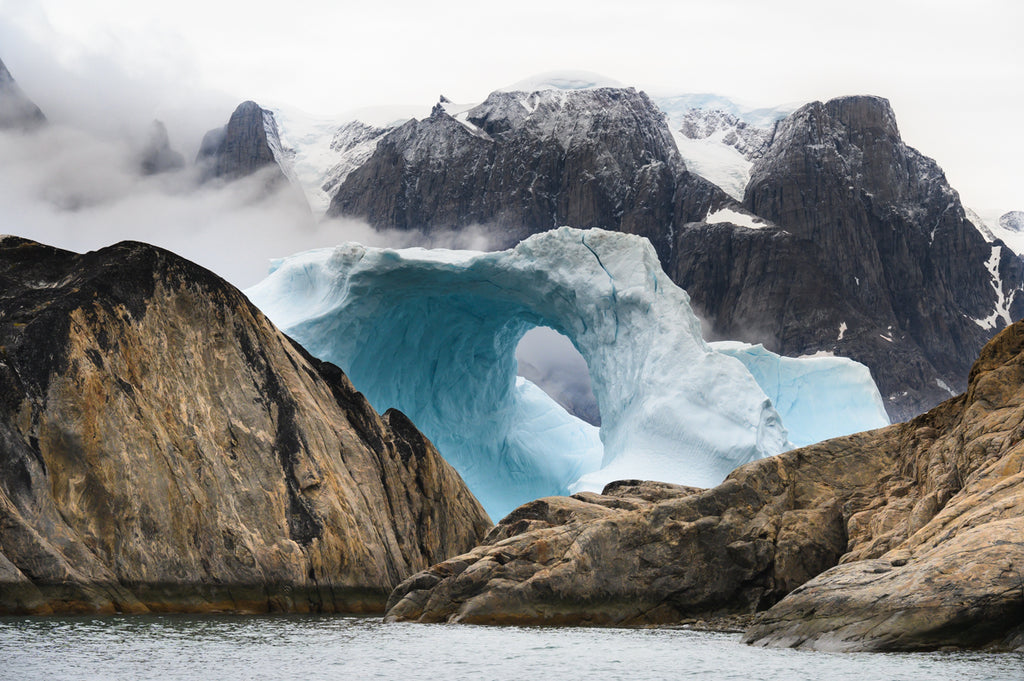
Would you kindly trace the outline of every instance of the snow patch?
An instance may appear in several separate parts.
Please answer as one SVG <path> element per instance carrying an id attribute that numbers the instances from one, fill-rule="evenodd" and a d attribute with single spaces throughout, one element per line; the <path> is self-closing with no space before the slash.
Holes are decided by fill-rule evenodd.
<path id="1" fill-rule="evenodd" d="M 936 377 L 935 381 L 938 387 L 944 390 L 952 396 L 954 397 L 958 395 L 953 389 L 940 378 Z"/>
<path id="2" fill-rule="evenodd" d="M 836 341 L 842 341 L 848 328 L 848 327 L 845 321 L 840 324 L 839 329 L 839 333 Z"/>
<path id="3" fill-rule="evenodd" d="M 736 211 L 730 208 L 721 208 L 716 211 L 708 213 L 703 222 L 710 224 L 730 223 L 751 229 L 761 229 L 769 225 L 762 220 L 748 213 Z"/>
<path id="4" fill-rule="evenodd" d="M 991 254 L 985 265 L 990 273 L 991 279 L 990 283 L 994 290 L 996 298 L 995 306 L 992 313 L 986 317 L 972 320 L 982 328 L 988 331 L 997 328 L 999 319 L 1003 321 L 1006 327 L 1013 323 L 1009 309 L 1018 291 L 1013 291 L 1008 298 L 1004 292 L 999 268 L 1002 246 L 993 244 Z"/>
<path id="5" fill-rule="evenodd" d="M 742 201 L 753 163 L 747 159 L 733 147 L 722 143 L 723 133 L 702 139 L 692 139 L 673 128 L 672 135 L 677 147 L 688 169 L 720 187 L 735 200 Z"/>

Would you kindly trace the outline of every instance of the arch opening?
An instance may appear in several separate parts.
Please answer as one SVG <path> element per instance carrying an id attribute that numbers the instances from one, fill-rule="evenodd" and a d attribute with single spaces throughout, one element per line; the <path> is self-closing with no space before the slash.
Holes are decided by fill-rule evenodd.
<path id="1" fill-rule="evenodd" d="M 535 384 L 572 415 L 594 426 L 601 427 L 600 411 L 592 387 L 589 368 L 585 360 L 568 337 L 548 327 L 538 326 L 528 330 L 520 340 L 516 348 L 515 355 L 518 365 L 518 375 Z"/>
<path id="2" fill-rule="evenodd" d="M 540 497 L 602 488 L 610 480 L 637 477 L 704 486 L 717 484 L 737 465 L 786 449 L 786 430 L 764 393 L 740 361 L 712 350 L 703 340 L 687 295 L 666 277 L 648 241 L 620 233 L 562 228 L 526 239 L 512 250 L 493 253 L 375 249 L 353 244 L 293 256 L 281 262 L 269 278 L 247 291 L 251 299 L 314 355 L 339 365 L 379 412 L 394 406 L 406 414 L 459 472 L 494 520 L 519 505 Z M 570 415 L 537 386 L 517 375 L 516 350 L 528 330 L 545 326 L 566 337 L 589 369 L 593 394 L 600 407 L 600 429 Z"/>

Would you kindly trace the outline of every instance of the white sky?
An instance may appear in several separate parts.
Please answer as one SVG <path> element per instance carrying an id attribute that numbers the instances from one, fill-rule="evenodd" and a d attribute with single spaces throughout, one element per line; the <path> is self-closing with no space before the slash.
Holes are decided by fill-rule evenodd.
<path id="1" fill-rule="evenodd" d="M 122 126 L 146 125 L 156 115 L 168 120 L 173 142 L 187 152 L 202 128 L 224 123 L 235 103 L 247 99 L 327 114 L 375 104 L 431 104 L 442 92 L 455 101 L 479 101 L 490 91 L 539 72 L 561 69 L 591 70 L 656 94 L 712 91 L 763 106 L 823 99 L 843 94 L 875 93 L 891 99 L 905 140 L 939 162 L 968 205 L 980 210 L 1024 209 L 1024 132 L 1019 119 L 1024 107 L 1024 4 L 1016 0 L 863 0 L 840 3 L 817 0 L 593 1 L 517 0 L 506 2 L 444 2 L 289 0 L 277 3 L 211 0 L 150 3 L 137 0 L 0 0 L 0 55 L 26 90 L 52 118 L 79 116 Z"/>

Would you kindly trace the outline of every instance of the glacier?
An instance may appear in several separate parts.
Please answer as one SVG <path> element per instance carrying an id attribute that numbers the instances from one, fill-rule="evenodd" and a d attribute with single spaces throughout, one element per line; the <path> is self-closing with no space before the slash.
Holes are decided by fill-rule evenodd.
<path id="1" fill-rule="evenodd" d="M 353 243 L 293 255 L 274 262 L 270 276 L 245 292 L 271 319 L 315 355 L 340 366 L 376 409 L 398 408 L 411 418 L 460 473 L 494 519 L 533 498 L 600 488 L 616 478 L 647 478 L 700 486 L 716 485 L 736 466 L 791 447 L 784 420 L 744 362 L 705 343 L 687 295 L 665 275 L 648 240 L 623 233 L 563 227 L 525 239 L 512 249 L 496 252 L 372 248 Z M 602 418 L 599 430 L 569 414 L 538 387 L 518 376 L 514 350 L 524 333 L 541 325 L 567 336 L 586 361 Z M 807 386 L 792 381 L 781 388 Z"/>

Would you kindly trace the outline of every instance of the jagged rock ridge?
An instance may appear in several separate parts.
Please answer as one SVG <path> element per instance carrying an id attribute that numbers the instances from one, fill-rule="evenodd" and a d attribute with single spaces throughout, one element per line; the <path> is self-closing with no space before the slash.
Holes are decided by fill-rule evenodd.
<path id="1" fill-rule="evenodd" d="M 2 238 L 0 250 L 0 612 L 293 611 L 380 611 L 389 590 L 408 574 L 475 545 L 491 523 L 458 476 L 400 411 L 378 416 L 337 367 L 316 360 L 280 332 L 238 291 L 211 273 L 161 249 L 129 241 L 81 256 L 13 237 Z"/>
<path id="2" fill-rule="evenodd" d="M 46 123 L 47 119 L 39 107 L 26 96 L 2 61 L 0 61 L 0 128 L 29 130 Z"/>
<path id="3" fill-rule="evenodd" d="M 524 505 L 499 522 L 481 546 L 409 578 L 390 595 L 387 619 L 520 624 L 627 624 L 670 623 L 767 609 L 746 635 L 748 642 L 836 650 L 919 650 L 955 646 L 1024 651 L 1024 597 L 1020 569 L 1024 559 L 1024 438 L 1024 322 L 1017 322 L 988 343 L 971 371 L 969 390 L 912 421 L 795 450 L 742 466 L 716 488 L 705 490 L 628 480 L 609 485 L 602 495 L 584 494 L 543 499 Z"/>
<path id="4" fill-rule="evenodd" d="M 703 218 L 711 206 L 731 202 L 720 190 L 686 171 L 662 115 L 644 93 L 630 89 L 600 88 L 576 91 L 494 92 L 480 105 L 453 117 L 439 104 L 425 120 L 413 120 L 381 137 L 366 163 L 349 173 L 333 198 L 328 215 L 361 217 L 377 228 L 429 231 L 477 224 L 493 227 L 503 245 L 510 245 L 531 234 L 564 225 L 613 229 L 649 237 L 663 258 L 670 252 L 669 225 Z"/>

